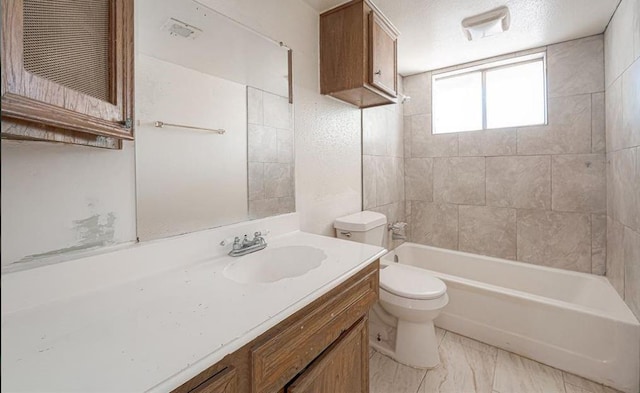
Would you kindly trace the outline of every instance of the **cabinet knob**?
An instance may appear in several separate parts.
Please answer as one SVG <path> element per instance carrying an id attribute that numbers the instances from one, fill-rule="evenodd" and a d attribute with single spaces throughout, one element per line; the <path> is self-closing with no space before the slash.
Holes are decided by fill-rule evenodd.
<path id="1" fill-rule="evenodd" d="M 375 75 L 381 76 L 382 72 L 383 71 L 379 70 L 375 72 Z"/>

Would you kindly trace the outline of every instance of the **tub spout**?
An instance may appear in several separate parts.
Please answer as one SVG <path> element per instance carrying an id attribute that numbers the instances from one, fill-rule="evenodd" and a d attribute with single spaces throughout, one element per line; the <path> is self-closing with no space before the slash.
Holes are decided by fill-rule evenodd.
<path id="1" fill-rule="evenodd" d="M 388 230 L 392 232 L 392 240 L 407 240 L 406 233 L 406 228 L 408 224 L 404 222 L 396 222 L 388 225 Z"/>

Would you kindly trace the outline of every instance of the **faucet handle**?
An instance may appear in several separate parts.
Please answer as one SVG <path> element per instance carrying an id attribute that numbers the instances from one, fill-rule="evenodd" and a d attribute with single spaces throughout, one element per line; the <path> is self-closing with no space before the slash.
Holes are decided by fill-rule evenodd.
<path id="1" fill-rule="evenodd" d="M 233 243 L 236 239 L 238 239 L 237 237 L 233 238 L 229 237 L 231 238 L 226 238 L 220 241 L 219 245 L 223 247 Z"/>

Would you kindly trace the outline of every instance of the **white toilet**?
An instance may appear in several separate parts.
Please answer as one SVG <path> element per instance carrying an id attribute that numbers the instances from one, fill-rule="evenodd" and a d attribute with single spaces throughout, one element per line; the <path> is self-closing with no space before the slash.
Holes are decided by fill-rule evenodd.
<path id="1" fill-rule="evenodd" d="M 395 350 L 388 354 L 399 362 L 413 367 L 424 368 L 433 368 L 440 363 L 433 321 L 448 302 L 445 283 L 421 269 L 395 263 L 381 266 L 380 279 L 380 304 L 385 311 L 397 318 L 397 328 Z M 382 246 L 386 227 L 386 217 L 380 213 L 364 211 L 337 219 L 334 224 L 338 238 Z"/>

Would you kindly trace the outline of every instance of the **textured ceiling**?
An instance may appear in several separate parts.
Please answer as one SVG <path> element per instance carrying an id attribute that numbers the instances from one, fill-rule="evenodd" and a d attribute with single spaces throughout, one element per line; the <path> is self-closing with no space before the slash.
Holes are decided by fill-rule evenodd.
<path id="1" fill-rule="evenodd" d="M 596 34 L 603 32 L 619 1 L 620 0 L 374 0 L 374 2 L 400 31 L 398 54 L 399 71 L 403 76 L 494 56 Z M 462 19 L 496 8 L 503 5 L 509 6 L 511 16 L 511 28 L 505 33 L 475 41 L 467 41 L 462 32 L 461 23 Z M 324 11 L 344 2 L 344 0 L 302 0 L 318 11 Z"/>

